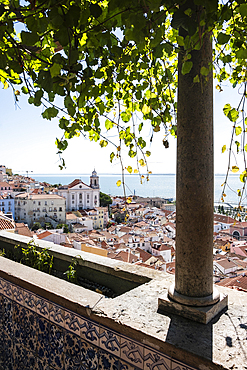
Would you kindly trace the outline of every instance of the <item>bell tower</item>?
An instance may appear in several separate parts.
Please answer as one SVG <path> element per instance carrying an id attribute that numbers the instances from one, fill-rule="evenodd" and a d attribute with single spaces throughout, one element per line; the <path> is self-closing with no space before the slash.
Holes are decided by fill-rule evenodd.
<path id="1" fill-rule="evenodd" d="M 97 173 L 94 168 L 94 172 L 93 170 L 91 177 L 90 175 L 90 187 L 94 189 L 99 189 L 99 176 L 98 178 Z"/>

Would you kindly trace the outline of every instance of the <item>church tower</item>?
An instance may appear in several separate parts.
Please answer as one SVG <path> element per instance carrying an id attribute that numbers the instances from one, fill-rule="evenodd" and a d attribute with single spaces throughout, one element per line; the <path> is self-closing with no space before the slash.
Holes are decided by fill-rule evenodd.
<path id="1" fill-rule="evenodd" d="M 99 176 L 98 178 L 97 173 L 94 168 L 94 172 L 93 170 L 91 177 L 90 175 L 90 187 L 94 189 L 99 189 Z"/>

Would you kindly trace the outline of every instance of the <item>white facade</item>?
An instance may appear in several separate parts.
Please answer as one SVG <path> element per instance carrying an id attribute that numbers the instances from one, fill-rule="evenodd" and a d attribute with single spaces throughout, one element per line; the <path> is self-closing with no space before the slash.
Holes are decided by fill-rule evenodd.
<path id="1" fill-rule="evenodd" d="M 34 194 L 22 193 L 15 196 L 15 217 L 16 221 L 21 222 L 26 222 L 30 228 L 35 222 L 40 222 L 43 226 L 45 222 L 51 222 L 54 227 L 58 223 L 65 223 L 66 218 L 65 215 L 65 199 L 61 196 L 49 194 Z"/>
<path id="2" fill-rule="evenodd" d="M 78 179 L 75 180 L 70 184 L 66 186 L 63 186 L 58 189 L 58 194 L 66 199 L 66 212 L 87 209 L 92 209 L 99 206 L 99 196 L 100 192 L 99 185 L 99 179 L 95 170 L 92 174 L 90 178 L 90 187 Z"/>

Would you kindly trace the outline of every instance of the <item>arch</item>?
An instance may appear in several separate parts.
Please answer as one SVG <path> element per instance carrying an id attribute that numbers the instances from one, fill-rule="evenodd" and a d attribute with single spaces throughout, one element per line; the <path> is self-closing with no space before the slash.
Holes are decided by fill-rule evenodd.
<path id="1" fill-rule="evenodd" d="M 234 238 L 238 240 L 240 239 L 240 235 L 239 231 L 235 230 L 232 235 L 233 235 Z"/>

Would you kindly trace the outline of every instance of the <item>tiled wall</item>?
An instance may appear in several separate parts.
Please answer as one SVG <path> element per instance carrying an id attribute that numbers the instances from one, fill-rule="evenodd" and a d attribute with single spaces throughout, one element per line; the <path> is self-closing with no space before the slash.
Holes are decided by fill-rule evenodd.
<path id="1" fill-rule="evenodd" d="M 193 368 L 180 363 L 151 348 L 113 331 L 86 318 L 78 315 L 26 290 L 0 278 L 0 370 L 7 370 L 46 370 L 50 369 L 69 370 L 103 369 L 112 370 L 188 370 Z"/>

